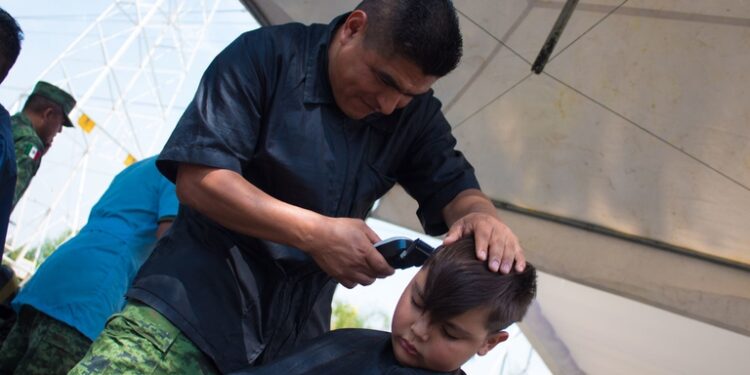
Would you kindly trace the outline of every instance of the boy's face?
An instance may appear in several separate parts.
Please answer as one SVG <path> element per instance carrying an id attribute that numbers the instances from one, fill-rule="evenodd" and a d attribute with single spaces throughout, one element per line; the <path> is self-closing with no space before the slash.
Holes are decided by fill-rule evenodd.
<path id="1" fill-rule="evenodd" d="M 392 342 L 396 358 L 402 365 L 444 372 L 456 370 L 475 354 L 484 355 L 497 344 L 506 340 L 509 335 L 505 332 L 489 333 L 486 328 L 488 311 L 484 309 L 473 309 L 442 323 L 431 323 L 429 312 L 425 312 L 422 307 L 422 297 L 428 269 L 423 268 L 415 276 L 403 292 L 394 313 L 392 325 Z"/>

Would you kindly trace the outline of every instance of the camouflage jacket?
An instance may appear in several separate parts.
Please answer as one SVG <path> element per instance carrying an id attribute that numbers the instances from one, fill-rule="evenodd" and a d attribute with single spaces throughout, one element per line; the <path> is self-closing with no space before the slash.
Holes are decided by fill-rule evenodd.
<path id="1" fill-rule="evenodd" d="M 15 148 L 17 171 L 17 176 L 13 206 L 13 208 L 23 195 L 37 171 L 40 165 L 42 156 L 45 149 L 44 144 L 35 131 L 29 118 L 21 112 L 11 116 L 12 131 Z"/>

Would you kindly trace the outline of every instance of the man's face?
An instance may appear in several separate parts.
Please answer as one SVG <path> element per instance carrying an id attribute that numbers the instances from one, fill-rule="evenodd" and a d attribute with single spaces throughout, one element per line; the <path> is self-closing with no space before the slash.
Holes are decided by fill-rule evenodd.
<path id="1" fill-rule="evenodd" d="M 488 315 L 486 309 L 474 309 L 441 323 L 430 322 L 430 313 L 423 310 L 422 297 L 428 269 L 422 269 L 415 276 L 403 292 L 395 310 L 392 323 L 392 342 L 394 354 L 401 365 L 445 372 L 456 370 L 475 354 L 484 355 L 498 343 L 507 339 L 507 332 L 491 333 L 487 331 L 485 325 Z"/>
<path id="2" fill-rule="evenodd" d="M 366 15 L 360 11 L 354 11 L 339 29 L 333 39 L 329 55 L 328 73 L 334 97 L 339 108 L 350 118 L 361 119 L 372 113 L 391 114 L 394 110 L 405 107 L 414 96 L 427 92 L 438 77 L 424 75 L 419 67 L 410 61 L 397 56 L 385 57 L 373 49 L 364 45 Z"/>
<path id="3" fill-rule="evenodd" d="M 34 128 L 45 146 L 46 151 L 51 147 L 54 137 L 63 130 L 64 115 L 61 109 L 57 108 L 49 108 L 44 111 L 40 124 Z"/>

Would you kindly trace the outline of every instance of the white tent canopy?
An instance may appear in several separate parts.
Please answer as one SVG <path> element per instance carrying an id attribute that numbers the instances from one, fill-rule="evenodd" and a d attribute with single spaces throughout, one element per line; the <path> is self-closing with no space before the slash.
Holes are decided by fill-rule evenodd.
<path id="1" fill-rule="evenodd" d="M 750 349 L 750 111 L 747 104 L 750 82 L 750 4 L 746 1 L 591 0 L 578 2 L 544 71 L 537 76 L 530 69 L 566 1 L 455 0 L 464 36 L 464 57 L 458 69 L 437 83 L 435 89 L 462 149 L 474 165 L 484 191 L 493 199 L 501 215 L 520 237 L 530 260 L 547 273 L 540 287 L 539 310 L 524 328 L 552 370 L 557 372 L 624 373 L 632 372 L 667 373 L 748 373 L 750 361 L 738 348 Z M 356 6 L 357 1 L 246 0 L 242 1 L 263 23 L 326 22 Z M 415 203 L 398 188 L 385 197 L 373 215 L 418 230 Z M 632 314 L 614 322 L 613 298 L 620 298 Z M 693 329 L 702 336 L 676 340 L 680 329 Z M 659 349 L 645 355 L 642 340 Z M 596 293 L 583 292 L 588 287 L 599 289 Z M 640 336 L 626 338 L 635 329 Z"/>

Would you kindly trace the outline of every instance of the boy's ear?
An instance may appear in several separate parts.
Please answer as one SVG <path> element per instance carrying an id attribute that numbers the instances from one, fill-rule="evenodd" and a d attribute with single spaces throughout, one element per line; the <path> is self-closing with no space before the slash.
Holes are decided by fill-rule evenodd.
<path id="1" fill-rule="evenodd" d="M 496 333 L 491 334 L 487 337 L 482 345 L 477 352 L 477 355 L 482 356 L 486 354 L 498 344 L 505 341 L 509 338 L 509 334 L 505 331 L 501 331 Z"/>

